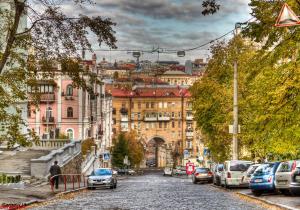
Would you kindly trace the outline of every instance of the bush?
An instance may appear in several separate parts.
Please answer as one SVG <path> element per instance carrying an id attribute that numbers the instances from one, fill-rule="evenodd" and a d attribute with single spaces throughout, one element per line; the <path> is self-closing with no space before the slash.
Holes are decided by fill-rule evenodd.
<path id="1" fill-rule="evenodd" d="M 97 145 L 95 143 L 93 139 L 87 139 L 83 141 L 81 145 L 81 149 L 82 155 L 86 155 L 88 150 L 92 149 L 91 148 L 91 146 L 96 146 L 96 150 L 97 149 Z"/>

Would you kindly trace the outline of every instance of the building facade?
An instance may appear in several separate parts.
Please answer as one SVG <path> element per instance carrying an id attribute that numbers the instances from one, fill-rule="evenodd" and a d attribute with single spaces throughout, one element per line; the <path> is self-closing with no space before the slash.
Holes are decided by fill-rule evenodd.
<path id="1" fill-rule="evenodd" d="M 73 87 L 72 81 L 68 76 L 60 74 L 60 68 L 58 64 L 56 76 L 52 79 L 44 80 L 39 80 L 37 87 L 28 87 L 28 96 L 29 100 L 27 112 L 27 119 L 29 128 L 37 134 L 42 139 L 51 139 L 68 138 L 72 140 L 82 140 L 90 138 L 93 138 L 98 147 L 99 154 L 109 152 L 112 142 L 112 99 L 111 95 L 106 93 L 104 84 L 89 84 L 94 88 L 93 93 L 89 93 L 81 88 L 77 88 Z M 93 60 L 85 60 L 82 64 L 95 73 L 100 73 L 96 66 L 96 58 L 94 55 Z M 38 95 L 40 99 L 38 106 L 32 103 L 34 95 Z"/>
<path id="2" fill-rule="evenodd" d="M 169 70 L 160 75 L 158 78 L 165 82 L 169 83 L 171 85 L 188 86 L 192 86 L 200 77 L 196 75 L 191 75 L 186 73 L 182 71 L 175 71 Z"/>
<path id="3" fill-rule="evenodd" d="M 178 164 L 184 164 L 186 160 L 196 159 L 203 145 L 201 145 L 200 138 L 195 131 L 196 123 L 194 120 L 190 99 L 191 95 L 187 89 L 173 88 L 169 86 L 159 86 L 155 87 L 139 87 L 132 90 L 116 89 L 111 90 L 113 98 L 113 132 L 116 134 L 123 132 L 136 131 L 139 139 L 143 143 L 146 150 L 145 164 L 160 167 L 173 164 L 174 160 Z M 185 157 L 182 155 L 185 153 Z"/>

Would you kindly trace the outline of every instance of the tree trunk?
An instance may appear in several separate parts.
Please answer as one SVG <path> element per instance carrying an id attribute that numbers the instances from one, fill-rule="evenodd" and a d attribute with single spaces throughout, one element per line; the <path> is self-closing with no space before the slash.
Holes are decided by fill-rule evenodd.
<path id="1" fill-rule="evenodd" d="M 7 35 L 7 39 L 6 37 L 7 43 L 3 55 L 0 61 L 0 75 L 3 71 L 3 69 L 6 63 L 11 51 L 13 44 L 14 43 L 18 27 L 19 27 L 20 20 L 25 8 L 25 3 L 23 2 L 19 2 L 19 0 L 14 0 L 15 12 L 14 17 L 14 21 L 12 27 L 8 30 Z"/>

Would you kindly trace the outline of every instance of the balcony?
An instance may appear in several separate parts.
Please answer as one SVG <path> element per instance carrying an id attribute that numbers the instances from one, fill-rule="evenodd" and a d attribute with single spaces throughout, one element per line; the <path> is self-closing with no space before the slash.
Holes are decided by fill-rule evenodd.
<path id="1" fill-rule="evenodd" d="M 186 136 L 188 139 L 193 138 L 194 134 L 193 132 L 188 131 L 187 133 L 186 131 Z"/>
<path id="2" fill-rule="evenodd" d="M 120 118 L 121 122 L 128 122 L 129 120 L 128 115 L 121 115 L 121 120 Z"/>
<path id="3" fill-rule="evenodd" d="M 144 119 L 145 122 L 157 121 L 157 115 L 154 113 L 150 113 L 152 114 L 145 114 Z"/>
<path id="4" fill-rule="evenodd" d="M 158 117 L 158 121 L 170 121 L 171 118 L 170 115 L 169 115 L 163 114 L 165 115 L 159 115 Z"/>
<path id="5" fill-rule="evenodd" d="M 120 113 L 123 114 L 127 114 L 128 113 L 128 109 L 123 107 L 120 109 Z"/>
<path id="6" fill-rule="evenodd" d="M 66 95 L 65 98 L 65 100 L 74 100 L 74 96 L 70 95 Z"/>
<path id="7" fill-rule="evenodd" d="M 124 132 L 125 132 L 129 131 L 128 127 L 121 127 L 121 131 Z"/>
<path id="8" fill-rule="evenodd" d="M 191 121 L 195 118 L 191 115 L 187 115 L 186 118 L 186 120 Z"/>
<path id="9" fill-rule="evenodd" d="M 42 93 L 39 95 L 40 99 L 40 103 L 51 103 L 55 102 L 55 94 L 53 93 Z M 35 100 L 34 99 L 34 98 L 31 94 L 29 97 L 29 101 Z"/>
<path id="10" fill-rule="evenodd" d="M 55 121 L 54 117 L 44 117 L 43 115 L 42 120 L 43 124 L 54 124 L 55 122 Z"/>

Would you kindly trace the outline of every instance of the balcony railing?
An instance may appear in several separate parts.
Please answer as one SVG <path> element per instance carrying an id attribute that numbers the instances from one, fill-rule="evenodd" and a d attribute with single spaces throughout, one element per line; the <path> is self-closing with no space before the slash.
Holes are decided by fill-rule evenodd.
<path id="1" fill-rule="evenodd" d="M 45 124 L 54 124 L 55 122 L 55 121 L 54 117 L 44 117 L 43 115 L 42 120 L 42 122 Z"/>
<path id="2" fill-rule="evenodd" d="M 126 115 L 121 115 L 121 122 L 128 122 L 129 120 L 128 116 Z"/>
<path id="3" fill-rule="evenodd" d="M 147 115 L 147 113 L 144 117 L 144 121 L 149 122 L 153 121 L 157 121 L 157 119 L 158 119 L 156 115 L 152 114 L 153 115 Z"/>
<path id="4" fill-rule="evenodd" d="M 193 138 L 194 134 L 193 132 L 186 132 L 186 137 L 189 138 Z"/>
<path id="5" fill-rule="evenodd" d="M 187 115 L 186 118 L 186 120 L 193 120 L 195 118 L 193 116 L 189 115 Z"/>
<path id="6" fill-rule="evenodd" d="M 40 96 L 40 102 L 43 103 L 48 102 L 52 103 L 50 102 L 55 102 L 55 94 L 53 93 L 41 93 Z M 32 95 L 29 95 L 29 101 L 35 100 L 34 99 Z"/>
<path id="7" fill-rule="evenodd" d="M 170 121 L 170 116 L 158 116 L 158 121 Z"/>

